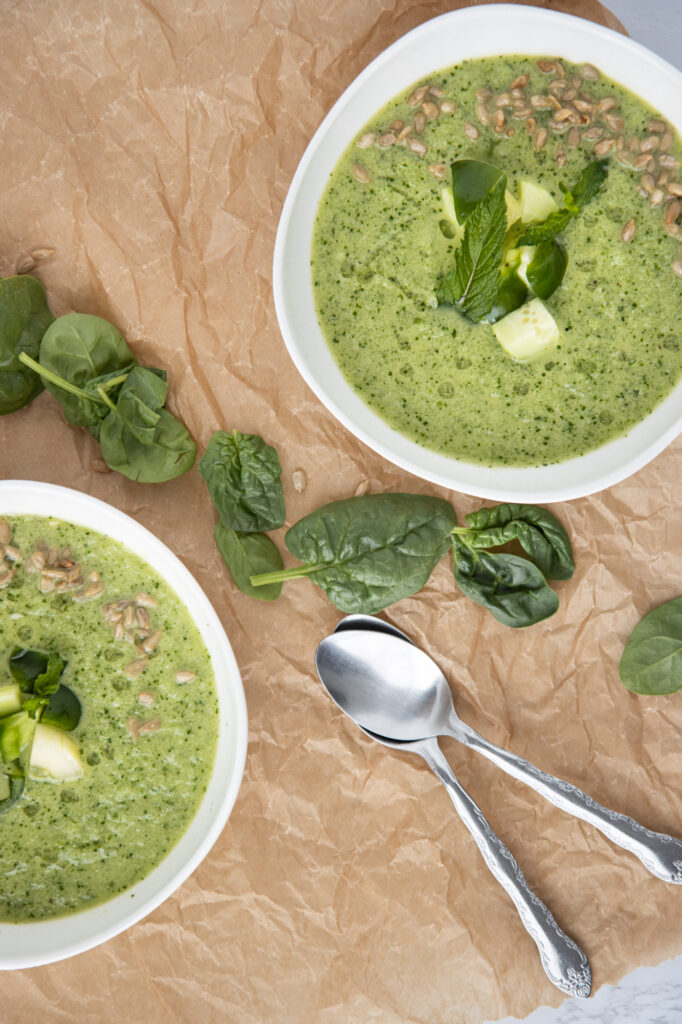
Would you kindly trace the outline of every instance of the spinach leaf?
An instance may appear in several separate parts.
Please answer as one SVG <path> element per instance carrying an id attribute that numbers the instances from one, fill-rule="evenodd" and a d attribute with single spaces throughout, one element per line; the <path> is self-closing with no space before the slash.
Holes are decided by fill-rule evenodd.
<path id="1" fill-rule="evenodd" d="M 81 393 L 90 384 L 107 379 L 112 375 L 128 373 L 137 361 L 119 331 L 104 319 L 88 314 L 72 313 L 58 318 L 45 333 L 40 348 L 39 362 L 46 372 L 45 379 L 47 388 L 59 402 L 68 421 L 74 425 L 89 428 L 97 437 L 101 421 L 107 411 L 96 393 L 88 391 L 86 396 L 65 389 L 63 382 L 75 386 Z"/>
<path id="2" fill-rule="evenodd" d="M 236 531 L 248 533 L 276 529 L 283 525 L 285 517 L 284 497 L 281 482 L 281 467 L 277 452 L 257 435 L 251 434 L 244 435 L 235 429 L 231 435 L 221 430 L 214 433 L 199 464 L 199 471 L 207 483 L 211 497 L 224 524 Z"/>
<path id="3" fill-rule="evenodd" d="M 682 596 L 662 604 L 646 615 L 633 630 L 626 644 L 619 666 L 620 679 L 629 690 L 642 695 L 665 695 L 682 690 Z"/>
<path id="4" fill-rule="evenodd" d="M 467 528 L 459 528 L 453 532 L 462 537 L 466 544 L 477 549 L 501 546 L 513 540 L 517 540 L 546 578 L 559 580 L 571 578 L 575 569 L 571 542 L 564 528 L 550 512 L 537 506 L 512 503 L 507 503 L 479 510 L 466 516 Z"/>
<path id="5" fill-rule="evenodd" d="M 497 294 L 506 228 L 506 206 L 505 199 L 506 177 L 502 175 L 484 198 L 475 207 L 466 220 L 462 243 L 455 256 L 455 267 L 442 280 L 437 289 L 437 302 L 454 305 L 472 321 L 479 322 L 490 312 Z"/>
<path id="6" fill-rule="evenodd" d="M 106 400 L 110 410 L 99 427 L 99 439 L 104 460 L 110 468 L 133 480 L 149 483 L 162 482 L 178 477 L 189 470 L 195 461 L 196 447 L 186 428 L 169 412 L 163 408 L 168 388 L 167 383 L 154 370 L 137 365 L 132 368 L 121 385 L 115 405 L 107 395 Z"/>
<path id="7" fill-rule="evenodd" d="M 19 275 L 0 280 L 0 415 L 11 413 L 30 403 L 43 389 L 43 382 L 32 370 L 21 363 L 19 354 L 24 353 L 37 360 L 42 337 L 54 319 L 48 307 L 44 290 L 40 281 L 28 276 Z"/>
<path id="8" fill-rule="evenodd" d="M 68 687 L 59 682 L 68 664 L 57 653 L 51 652 L 49 655 L 39 651 L 15 647 L 11 654 L 9 661 L 10 672 L 14 680 L 29 697 L 23 702 L 22 709 L 38 720 L 52 724 L 68 731 L 73 729 L 77 726 L 81 716 L 81 707 L 79 699 Z"/>
<path id="9" fill-rule="evenodd" d="M 258 574 L 281 570 L 283 566 L 281 554 L 271 539 L 262 533 L 249 533 L 237 532 L 222 522 L 217 523 L 214 534 L 218 548 L 234 582 L 241 591 L 248 595 L 264 601 L 274 601 L 280 596 L 282 586 L 281 582 L 259 587 L 252 586 L 251 577 Z"/>
<path id="10" fill-rule="evenodd" d="M 576 217 L 584 206 L 593 199 L 603 185 L 608 172 L 608 160 L 592 161 L 585 168 L 571 191 L 564 186 L 560 186 L 564 194 L 564 207 L 550 214 L 543 222 L 530 225 L 515 243 L 519 246 L 536 245 L 552 239 L 559 233 L 564 230 L 572 218 Z"/>
<path id="11" fill-rule="evenodd" d="M 510 554 L 493 554 L 471 548 L 457 536 L 453 537 L 454 579 L 464 594 L 476 603 L 488 609 L 499 622 L 514 628 L 527 627 L 550 616 L 558 609 L 558 599 L 538 568 L 525 559 Z"/>
<path id="12" fill-rule="evenodd" d="M 346 612 L 374 613 L 421 589 L 429 578 L 434 567 L 448 550 L 451 529 L 456 525 L 456 515 L 451 505 L 445 500 L 421 495 L 395 493 L 362 496 L 333 502 L 304 517 L 289 530 L 286 536 L 287 548 L 305 564 L 293 569 L 252 577 L 251 585 L 258 586 L 309 575 L 339 609 Z"/>

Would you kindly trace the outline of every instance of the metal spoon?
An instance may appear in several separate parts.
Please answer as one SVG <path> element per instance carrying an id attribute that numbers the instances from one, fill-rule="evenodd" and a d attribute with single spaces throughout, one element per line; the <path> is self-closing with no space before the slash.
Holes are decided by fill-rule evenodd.
<path id="1" fill-rule="evenodd" d="M 492 829 L 478 806 L 460 784 L 442 754 L 435 736 L 409 741 L 397 741 L 375 733 L 360 725 L 361 730 L 372 739 L 396 750 L 413 752 L 421 756 L 445 786 L 461 819 L 472 835 L 490 871 L 512 899 L 524 926 L 538 947 L 543 968 L 551 982 L 563 992 L 572 996 L 589 997 L 591 989 L 591 970 L 585 953 L 560 929 L 548 908 L 529 887 L 514 857 Z M 352 616 L 356 621 L 350 624 L 344 619 L 337 629 L 343 631 L 351 627 L 350 636 L 366 630 L 377 635 L 388 635 L 410 644 L 405 634 L 381 620 L 368 621 L 368 616 Z M 324 662 L 324 654 L 319 658 L 325 640 L 318 649 L 317 665 L 322 683 L 327 688 L 320 661 Z"/>
<path id="2" fill-rule="evenodd" d="M 396 740 L 411 741 L 438 735 L 448 735 L 483 754 L 504 771 L 528 785 L 561 809 L 593 825 L 617 845 L 637 856 L 650 872 L 665 881 L 682 885 L 682 842 L 667 835 L 651 831 L 625 815 L 606 809 L 578 788 L 537 768 L 518 756 L 491 743 L 459 719 L 454 709 L 447 681 L 434 661 L 425 653 L 394 631 L 390 636 L 381 619 L 381 632 L 370 628 L 370 616 L 364 616 L 363 629 L 345 628 L 322 641 L 318 650 L 318 671 L 330 695 L 353 720 L 370 731 Z"/>

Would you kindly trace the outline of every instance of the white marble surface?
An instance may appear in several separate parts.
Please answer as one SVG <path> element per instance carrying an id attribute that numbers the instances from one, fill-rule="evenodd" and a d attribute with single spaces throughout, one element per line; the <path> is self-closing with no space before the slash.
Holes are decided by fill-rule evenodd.
<path id="1" fill-rule="evenodd" d="M 603 986 L 590 1000 L 567 1000 L 557 1009 L 542 1006 L 525 1019 L 523 1024 L 682 1024 L 682 955 L 676 959 L 654 967 L 640 968 L 626 977 L 616 986 Z M 682 70 L 682 0 L 602 0 L 622 22 L 631 36 Z M 518 1018 L 506 1018 L 496 1024 L 517 1024 Z"/>

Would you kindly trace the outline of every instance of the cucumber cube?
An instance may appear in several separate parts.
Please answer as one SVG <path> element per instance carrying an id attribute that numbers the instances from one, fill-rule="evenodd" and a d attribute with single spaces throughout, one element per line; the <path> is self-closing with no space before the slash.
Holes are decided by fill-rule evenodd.
<path id="1" fill-rule="evenodd" d="M 530 361 L 558 342 L 560 335 L 559 327 L 540 299 L 536 298 L 526 303 L 494 324 L 492 329 L 498 341 L 511 357 L 519 361 Z"/>

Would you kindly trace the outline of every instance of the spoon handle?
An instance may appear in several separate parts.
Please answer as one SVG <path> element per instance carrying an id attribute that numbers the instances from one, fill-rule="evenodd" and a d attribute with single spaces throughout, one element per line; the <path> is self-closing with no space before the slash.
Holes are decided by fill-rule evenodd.
<path id="1" fill-rule="evenodd" d="M 481 753 L 508 774 L 523 782 L 561 809 L 594 826 L 615 844 L 636 856 L 653 875 L 667 882 L 682 884 L 682 842 L 668 835 L 649 830 L 630 817 L 606 808 L 575 786 L 539 769 L 520 757 L 493 744 L 469 727 L 458 721 L 449 734 Z"/>
<path id="2" fill-rule="evenodd" d="M 457 780 L 438 745 L 437 738 L 411 743 L 411 749 L 422 756 L 445 786 L 459 816 L 473 837 L 490 871 L 512 899 L 523 924 L 538 948 L 543 968 L 550 981 L 563 992 L 571 996 L 588 997 L 591 990 L 591 969 L 585 953 L 560 929 L 548 908 L 529 887 L 513 855 L 494 832 L 478 806 Z"/>

